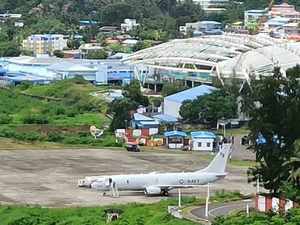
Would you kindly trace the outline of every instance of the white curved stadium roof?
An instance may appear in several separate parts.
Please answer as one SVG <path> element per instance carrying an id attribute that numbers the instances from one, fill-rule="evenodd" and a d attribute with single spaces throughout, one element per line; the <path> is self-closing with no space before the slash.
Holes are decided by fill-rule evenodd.
<path id="1" fill-rule="evenodd" d="M 295 43 L 284 40 L 274 39 L 266 35 L 261 34 L 257 35 L 228 34 L 213 36 L 205 36 L 187 39 L 178 39 L 156 46 L 139 51 L 127 57 L 124 61 L 133 64 L 140 64 L 164 70 L 187 72 L 200 72 L 209 71 L 220 78 L 229 78 L 234 74 L 237 78 L 247 79 L 250 74 L 256 75 L 265 74 L 270 74 L 275 66 L 279 66 L 284 70 L 300 63 L 300 43 Z"/>

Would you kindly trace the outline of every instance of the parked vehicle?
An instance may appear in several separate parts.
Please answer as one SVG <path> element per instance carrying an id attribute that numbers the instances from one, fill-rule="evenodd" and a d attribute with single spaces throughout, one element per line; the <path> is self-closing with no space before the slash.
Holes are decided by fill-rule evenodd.
<path id="1" fill-rule="evenodd" d="M 134 152 L 140 152 L 140 149 L 138 144 L 137 143 L 133 143 L 129 142 L 126 144 L 126 147 L 127 151 Z"/>

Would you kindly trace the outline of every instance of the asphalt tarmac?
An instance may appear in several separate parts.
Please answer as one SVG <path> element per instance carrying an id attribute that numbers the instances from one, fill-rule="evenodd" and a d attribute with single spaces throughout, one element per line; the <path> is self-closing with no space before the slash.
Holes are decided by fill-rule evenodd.
<path id="1" fill-rule="evenodd" d="M 168 150 L 152 152 L 129 153 L 125 151 L 98 149 L 82 149 L 78 150 L 66 149 L 60 150 L 0 150 L 0 203 L 27 204 L 36 204 L 44 206 L 62 207 L 67 206 L 84 206 L 103 205 L 120 204 L 132 202 L 149 203 L 161 200 L 161 197 L 145 197 L 143 193 L 121 192 L 121 198 L 103 197 L 98 192 L 88 189 L 82 189 L 77 187 L 77 180 L 86 176 L 141 173 L 155 172 L 173 172 L 192 171 L 200 169 L 208 165 L 209 161 L 205 160 L 204 153 L 190 152 L 173 152 Z M 229 166 L 228 170 L 229 174 L 225 179 L 212 185 L 212 192 L 223 189 L 231 191 L 237 190 L 248 195 L 256 190 L 247 181 L 246 168 L 240 168 L 233 166 Z M 193 189 L 183 190 L 183 195 L 194 195 L 205 197 L 206 187 L 202 187 Z M 172 191 L 171 197 L 177 195 L 177 191 Z"/>

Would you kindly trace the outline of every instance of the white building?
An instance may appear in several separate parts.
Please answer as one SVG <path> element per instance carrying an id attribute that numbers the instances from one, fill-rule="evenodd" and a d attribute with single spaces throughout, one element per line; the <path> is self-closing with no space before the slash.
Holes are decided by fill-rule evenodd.
<path id="1" fill-rule="evenodd" d="M 136 19 L 126 19 L 125 18 L 124 23 L 121 24 L 121 29 L 123 33 L 129 32 L 130 31 L 134 29 L 140 25 L 140 24 L 136 22 Z"/>
<path id="2" fill-rule="evenodd" d="M 216 88 L 206 85 L 200 85 L 202 86 L 195 87 L 178 93 L 168 96 L 164 98 L 164 114 L 178 118 L 180 118 L 180 114 L 179 114 L 182 103 L 187 100 L 195 100 L 197 97 L 212 93 Z"/>
<path id="3" fill-rule="evenodd" d="M 79 51 L 82 58 L 86 58 L 87 55 L 93 52 L 96 52 L 101 50 L 105 48 L 99 43 L 86 43 L 84 44 L 83 44 L 79 47 Z"/>
<path id="4" fill-rule="evenodd" d="M 24 27 L 24 22 L 20 21 L 16 21 L 14 24 L 15 27 Z"/>
<path id="5" fill-rule="evenodd" d="M 216 12 L 224 11 L 226 6 L 229 2 L 229 0 L 192 0 L 196 3 L 200 4 L 200 5 L 204 11 L 209 12 L 215 13 Z"/>
<path id="6" fill-rule="evenodd" d="M 262 22 L 268 19 L 269 16 L 268 13 L 267 9 L 262 9 L 264 10 L 248 10 L 244 12 L 244 24 L 246 25 L 250 22 L 255 22 L 262 21 Z"/>
<path id="7" fill-rule="evenodd" d="M 187 32 L 193 32 L 194 36 L 197 36 L 194 34 L 198 33 L 205 34 L 209 34 L 211 33 L 216 34 L 222 30 L 222 24 L 218 22 L 214 21 L 197 21 L 199 22 L 190 23 L 186 23 L 185 26 L 180 26 L 179 29 L 180 32 L 186 35 L 189 33 Z"/>
<path id="8" fill-rule="evenodd" d="M 214 144 L 216 137 L 215 133 L 203 131 L 198 131 L 200 132 L 191 132 L 192 142 L 191 144 L 192 150 L 197 151 L 213 151 L 214 147 Z"/>

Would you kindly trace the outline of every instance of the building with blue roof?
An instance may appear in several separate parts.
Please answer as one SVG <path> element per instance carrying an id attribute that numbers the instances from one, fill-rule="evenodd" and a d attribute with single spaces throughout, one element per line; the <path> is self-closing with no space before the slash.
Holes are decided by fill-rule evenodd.
<path id="1" fill-rule="evenodd" d="M 145 116 L 142 114 L 138 113 L 134 113 L 133 118 L 131 122 L 131 124 L 132 128 L 137 129 L 146 129 L 144 128 L 152 129 L 150 128 L 156 129 L 158 130 L 160 123 L 152 118 Z"/>
<path id="2" fill-rule="evenodd" d="M 185 147 L 186 141 L 185 141 L 186 139 L 188 143 L 187 134 L 185 132 L 181 131 L 180 131 L 174 130 L 176 131 L 169 131 L 164 133 L 164 135 L 166 139 L 166 145 L 167 145 L 169 149 L 181 149 Z"/>
<path id="3" fill-rule="evenodd" d="M 213 151 L 215 144 L 214 144 L 217 137 L 214 133 L 206 131 L 198 131 L 196 132 L 191 132 L 192 143 L 191 144 L 192 146 L 192 150 L 199 151 Z"/>
<path id="4" fill-rule="evenodd" d="M 127 84 L 134 78 L 134 66 L 125 64 L 121 60 L 117 59 L 94 60 L 80 59 L 64 59 L 53 57 L 38 57 L 20 56 L 22 57 L 2 58 L 0 60 L 0 64 L 1 68 L 8 72 L 6 73 L 22 75 L 20 78 L 24 81 L 32 79 L 30 76 L 42 77 L 46 80 L 56 80 L 72 78 L 76 76 L 83 76 L 87 80 L 93 83 L 98 84 L 117 83 L 122 85 Z"/>
<path id="5" fill-rule="evenodd" d="M 202 85 L 195 87 L 169 96 L 168 96 L 164 98 L 164 114 L 177 118 L 180 118 L 180 113 L 179 115 L 180 108 L 183 102 L 187 100 L 194 100 L 198 98 L 196 97 L 200 97 L 209 94 L 218 89 L 216 88 L 211 86 L 206 85 Z"/>
<path id="6" fill-rule="evenodd" d="M 160 123 L 165 124 L 176 124 L 178 121 L 179 120 L 175 117 L 169 115 L 163 114 L 159 114 L 152 117 L 160 122 Z"/>

